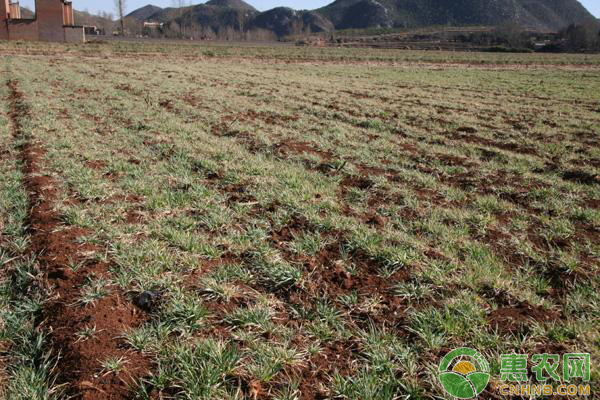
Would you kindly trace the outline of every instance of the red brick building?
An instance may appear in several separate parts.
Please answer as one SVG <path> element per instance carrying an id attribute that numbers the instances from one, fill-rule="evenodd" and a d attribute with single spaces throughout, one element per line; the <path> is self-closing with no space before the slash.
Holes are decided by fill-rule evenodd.
<path id="1" fill-rule="evenodd" d="M 20 7 L 18 3 L 14 3 L 9 0 L 0 0 L 0 40 L 26 40 L 60 42 L 77 43 L 81 43 L 85 41 L 84 27 L 74 25 L 74 20 L 72 2 L 68 0 L 35 0 L 36 13 L 34 19 L 25 19 L 21 18 Z"/>

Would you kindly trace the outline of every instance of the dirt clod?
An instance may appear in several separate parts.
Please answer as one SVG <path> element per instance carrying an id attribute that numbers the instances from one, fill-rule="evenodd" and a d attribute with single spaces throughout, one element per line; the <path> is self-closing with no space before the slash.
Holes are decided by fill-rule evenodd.
<path id="1" fill-rule="evenodd" d="M 542 323 L 555 320 L 559 317 L 559 313 L 554 311 L 548 310 L 538 306 L 534 306 L 523 302 L 513 307 L 501 307 L 491 312 L 488 316 L 488 323 L 493 328 L 497 328 L 499 332 L 504 333 L 515 332 L 523 329 L 527 329 L 528 324 L 536 322 Z"/>
<path id="2" fill-rule="evenodd" d="M 141 309 L 150 313 L 157 303 L 159 299 L 159 293 L 151 291 L 145 291 L 135 296 L 133 300 L 134 304 Z"/>

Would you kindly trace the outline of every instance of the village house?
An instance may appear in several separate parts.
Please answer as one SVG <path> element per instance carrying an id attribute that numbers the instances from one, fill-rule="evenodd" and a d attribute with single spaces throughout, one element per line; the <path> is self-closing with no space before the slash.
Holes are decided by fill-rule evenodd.
<path id="1" fill-rule="evenodd" d="M 36 0 L 35 4 L 36 11 L 34 19 L 27 19 L 21 18 L 21 11 L 18 3 L 14 3 L 9 0 L 0 0 L 0 40 L 23 40 L 76 43 L 83 43 L 85 39 L 84 27 L 75 25 L 72 2 L 67 0 Z"/>

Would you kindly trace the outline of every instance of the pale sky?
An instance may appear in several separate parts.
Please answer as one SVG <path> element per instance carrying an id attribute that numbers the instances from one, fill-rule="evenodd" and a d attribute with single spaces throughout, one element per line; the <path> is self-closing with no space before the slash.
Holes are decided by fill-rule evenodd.
<path id="1" fill-rule="evenodd" d="M 334 0 L 304 0 L 300 1 L 286 0 L 245 0 L 260 10 L 267 10 L 277 6 L 286 6 L 298 9 L 312 9 L 317 8 L 332 2 Z M 110 12 L 114 12 L 114 1 L 110 0 L 73 0 L 74 8 L 78 10 L 86 10 L 95 13 L 101 10 Z M 127 13 L 145 5 L 150 4 L 162 7 L 167 7 L 173 5 L 173 0 L 126 0 Z M 587 7 L 589 11 L 597 17 L 600 17 L 600 0 L 579 0 L 583 5 Z M 33 8 L 34 0 L 21 0 L 20 4 L 31 9 Z M 203 1 L 193 0 L 193 4 L 203 3 Z M 185 1 L 189 4 L 189 0 Z"/>

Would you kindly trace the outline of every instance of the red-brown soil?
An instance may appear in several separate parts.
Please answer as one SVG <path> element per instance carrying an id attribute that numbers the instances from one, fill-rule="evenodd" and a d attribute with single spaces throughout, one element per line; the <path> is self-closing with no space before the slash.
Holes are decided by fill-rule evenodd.
<path id="1" fill-rule="evenodd" d="M 513 307 L 501 307 L 491 312 L 488 317 L 488 323 L 493 328 L 497 328 L 500 333 L 505 333 L 514 332 L 526 328 L 527 325 L 536 322 L 543 322 L 554 321 L 560 317 L 560 313 L 555 311 L 546 310 L 541 307 L 530 305 L 526 301 Z"/>
<path id="2" fill-rule="evenodd" d="M 126 347 L 120 336 L 128 329 L 140 325 L 145 319 L 144 313 L 136 308 L 122 295 L 117 287 L 108 288 L 109 294 L 93 303 L 84 306 L 77 303 L 81 296 L 81 289 L 87 279 L 94 279 L 108 276 L 109 265 L 88 256 L 102 250 L 81 240 L 91 233 L 83 229 L 62 225 L 59 213 L 54 208 L 59 189 L 55 180 L 44 171 L 44 148 L 30 139 L 21 148 L 26 188 L 29 194 L 30 209 L 28 223 L 31 236 L 30 253 L 36 256 L 47 279 L 51 297 L 44 308 L 42 326 L 49 334 L 49 345 L 58 359 L 58 383 L 65 384 L 67 393 L 74 398 L 90 400 L 121 399 L 128 397 L 130 389 L 129 384 L 147 374 L 151 364 L 143 356 Z M 10 81 L 8 85 L 10 90 L 10 113 L 15 139 L 28 139 L 22 128 L 21 120 L 28 117 L 28 110 L 16 81 Z M 101 363 L 110 358 L 123 358 L 125 364 L 123 370 L 117 374 L 102 370 Z M 78 339 L 76 333 L 94 326 L 97 334 L 84 341 Z M 70 266 L 81 265 L 74 271 Z"/>
<path id="3" fill-rule="evenodd" d="M 300 395 L 300 400 L 323 400 L 328 398 L 328 394 L 324 387 L 323 383 L 328 381 L 332 375 L 336 372 L 343 376 L 347 376 L 354 372 L 353 369 L 358 351 L 356 343 L 335 341 L 324 344 L 324 347 L 316 354 L 309 359 L 307 367 L 302 369 L 297 375 L 300 375 L 299 383 Z"/>
<path id="4" fill-rule="evenodd" d="M 536 149 L 516 143 L 509 143 L 496 141 L 474 135 L 477 131 L 473 128 L 468 127 L 459 128 L 451 137 L 453 140 L 460 140 L 469 143 L 481 144 L 485 146 L 498 148 L 504 150 L 506 150 L 521 154 L 532 155 L 537 155 Z"/>
<path id="5" fill-rule="evenodd" d="M 102 170 L 107 167 L 108 163 L 106 161 L 100 160 L 89 160 L 85 162 L 85 164 L 88 168 L 96 170 Z"/>
<path id="6" fill-rule="evenodd" d="M 274 246 L 279 249 L 287 260 L 303 267 L 307 277 L 302 288 L 294 288 L 285 293 L 280 293 L 288 303 L 302 306 L 311 309 L 315 306 L 313 299 L 318 298 L 338 299 L 342 295 L 357 293 L 360 299 L 378 299 L 378 305 L 369 312 L 365 312 L 359 309 L 351 310 L 351 314 L 356 323 L 361 324 L 372 320 L 383 326 L 394 327 L 398 325 L 404 312 L 401 299 L 393 295 L 392 290 L 394 284 L 404 281 L 410 277 L 410 267 L 399 268 L 389 277 L 382 276 L 381 272 L 382 264 L 375 259 L 359 252 L 349 252 L 350 262 L 354 264 L 355 272 L 351 273 L 347 270 L 342 252 L 346 240 L 342 232 L 321 233 L 330 243 L 313 256 L 293 253 L 289 247 L 290 241 L 303 232 L 315 231 L 306 220 L 300 217 L 295 217 L 288 225 L 271 233 L 271 240 Z"/>
<path id="7" fill-rule="evenodd" d="M 288 140 L 277 144 L 273 146 L 273 150 L 275 154 L 286 156 L 290 154 L 311 154 L 320 156 L 327 160 L 331 158 L 331 154 L 318 149 L 317 146 L 312 143 L 308 142 L 292 141 Z"/>

